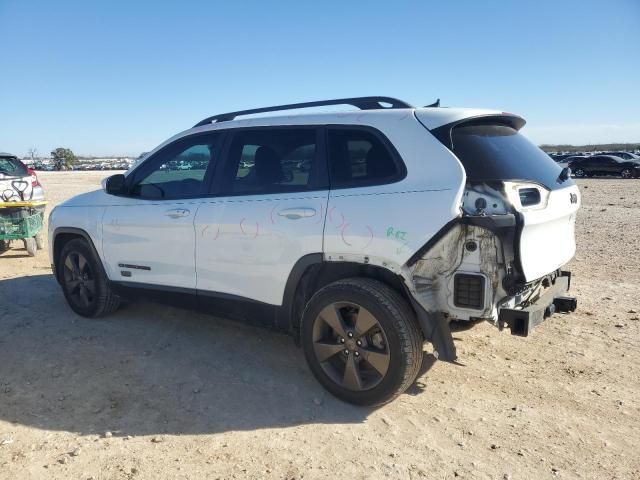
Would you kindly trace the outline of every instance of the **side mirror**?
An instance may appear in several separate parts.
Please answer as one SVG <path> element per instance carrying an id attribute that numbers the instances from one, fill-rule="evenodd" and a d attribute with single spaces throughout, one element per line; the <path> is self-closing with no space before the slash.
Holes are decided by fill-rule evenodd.
<path id="1" fill-rule="evenodd" d="M 106 193 L 112 195 L 121 195 L 126 194 L 126 177 L 122 174 L 116 174 L 106 178 L 103 187 Z"/>

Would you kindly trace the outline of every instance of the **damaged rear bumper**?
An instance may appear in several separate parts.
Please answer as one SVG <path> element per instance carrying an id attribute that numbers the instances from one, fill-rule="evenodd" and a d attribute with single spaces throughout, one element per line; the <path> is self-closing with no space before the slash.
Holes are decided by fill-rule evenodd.
<path id="1" fill-rule="evenodd" d="M 539 296 L 537 300 L 526 307 L 522 308 L 501 308 L 499 312 L 498 323 L 501 329 L 505 327 L 511 329 L 511 334 L 521 336 L 528 336 L 532 329 L 557 312 L 574 312 L 577 306 L 577 301 L 575 297 L 570 297 L 565 295 L 569 289 L 571 274 L 567 271 L 563 271 L 554 280 L 552 284 Z"/>

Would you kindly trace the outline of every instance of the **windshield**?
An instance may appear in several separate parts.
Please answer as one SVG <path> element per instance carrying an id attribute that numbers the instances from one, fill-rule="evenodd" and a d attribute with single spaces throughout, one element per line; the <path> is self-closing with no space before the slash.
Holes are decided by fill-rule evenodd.
<path id="1" fill-rule="evenodd" d="M 6 176 L 27 176 L 28 174 L 27 170 L 23 163 L 14 157 L 0 157 L 0 174 L 4 174 Z"/>
<path id="2" fill-rule="evenodd" d="M 460 160 L 466 170 L 468 181 L 521 180 L 537 182 L 550 189 L 566 187 L 574 182 L 569 179 L 561 184 L 557 181 L 562 168 L 550 157 L 513 128 L 505 125 L 487 124 L 476 124 L 456 127 L 451 131 L 453 151 Z"/>

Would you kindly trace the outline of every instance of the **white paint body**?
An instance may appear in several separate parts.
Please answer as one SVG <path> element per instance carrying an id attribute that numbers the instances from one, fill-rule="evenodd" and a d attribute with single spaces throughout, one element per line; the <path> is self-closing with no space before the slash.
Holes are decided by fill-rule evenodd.
<path id="1" fill-rule="evenodd" d="M 461 201 L 466 181 L 465 171 L 458 159 L 427 130 L 461 119 L 500 112 L 487 110 L 431 109 L 402 109 L 254 118 L 201 126 L 178 134 L 147 155 L 148 160 L 161 147 L 184 136 L 197 132 L 248 126 L 323 125 L 367 125 L 380 130 L 394 145 L 406 165 L 407 176 L 399 182 L 386 185 L 292 194 L 253 195 L 229 197 L 207 197 L 185 200 L 154 201 L 111 196 L 100 190 L 75 197 L 55 208 L 49 221 L 50 247 L 57 227 L 74 227 L 86 231 L 95 245 L 110 279 L 231 294 L 275 305 L 282 305 L 286 281 L 295 263 L 307 253 L 322 253 L 326 261 L 349 261 L 374 264 L 406 276 L 406 262 L 450 221 L 461 216 Z M 559 190 L 551 195 L 547 209 L 524 213 L 525 225 L 520 247 L 527 278 L 538 278 L 551 272 L 570 260 L 575 251 L 574 226 L 577 204 L 568 206 L 562 200 L 569 193 Z M 120 264 L 147 265 L 151 270 L 134 270 L 129 278 L 122 278 Z"/>

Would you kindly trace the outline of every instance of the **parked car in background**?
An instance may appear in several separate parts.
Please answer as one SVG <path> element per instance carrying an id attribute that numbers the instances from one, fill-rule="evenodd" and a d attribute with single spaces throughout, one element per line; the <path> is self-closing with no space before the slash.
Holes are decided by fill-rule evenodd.
<path id="1" fill-rule="evenodd" d="M 607 152 L 607 155 L 615 156 L 624 160 L 640 160 L 640 156 L 637 155 L 629 152 L 615 151 L 617 152 Z"/>
<path id="2" fill-rule="evenodd" d="M 640 177 L 640 162 L 631 160 L 623 160 L 618 157 L 611 155 L 595 155 L 589 157 L 575 158 L 569 162 L 569 167 L 576 177 L 607 176 L 619 176 L 623 178 L 635 178 Z"/>
<path id="3" fill-rule="evenodd" d="M 9 153 L 0 153 L 0 202 L 44 200 L 44 191 L 38 180 L 37 176 L 34 170 L 28 167 L 20 160 L 16 156 Z"/>

